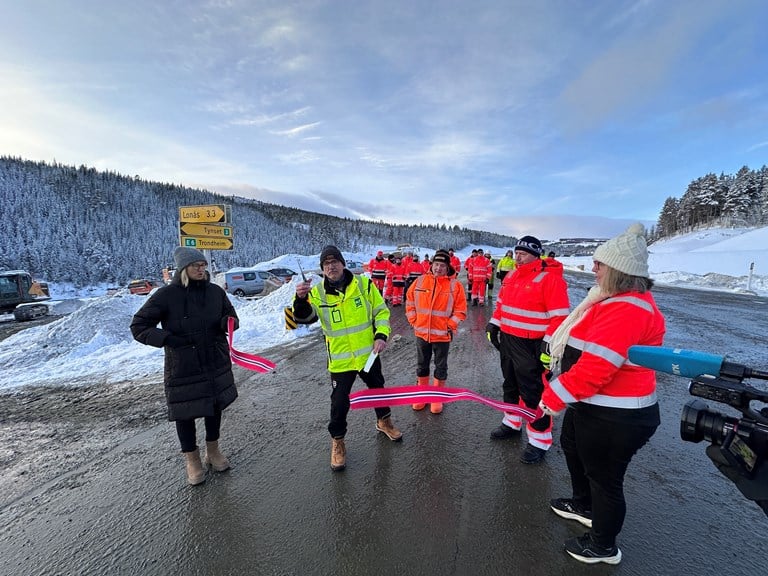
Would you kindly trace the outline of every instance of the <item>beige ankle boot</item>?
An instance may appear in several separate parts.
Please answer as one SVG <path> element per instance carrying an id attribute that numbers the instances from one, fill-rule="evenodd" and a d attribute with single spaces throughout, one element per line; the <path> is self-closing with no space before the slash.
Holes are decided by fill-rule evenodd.
<path id="1" fill-rule="evenodd" d="M 230 468 L 230 464 L 228 460 L 220 451 L 218 445 L 218 441 L 207 442 L 206 443 L 206 449 L 205 464 L 211 466 L 215 472 L 222 472 Z"/>
<path id="2" fill-rule="evenodd" d="M 200 457 L 199 448 L 192 452 L 183 452 L 186 463 L 186 470 L 188 482 L 191 485 L 198 485 L 204 482 L 206 475 Z"/>
<path id="3" fill-rule="evenodd" d="M 429 386 L 429 376 L 425 376 L 423 377 L 417 377 L 417 386 Z M 425 403 L 416 403 L 412 405 L 412 409 L 416 411 L 424 410 L 425 406 Z"/>
<path id="4" fill-rule="evenodd" d="M 331 459 L 331 468 L 335 471 L 343 470 L 345 468 L 346 460 L 346 450 L 344 438 L 332 438 Z"/>
<path id="5" fill-rule="evenodd" d="M 430 403 L 430 412 L 433 414 L 440 414 L 443 409 L 443 403 Z M 446 380 L 441 380 L 435 379 L 433 383 L 434 387 L 444 387 Z"/>

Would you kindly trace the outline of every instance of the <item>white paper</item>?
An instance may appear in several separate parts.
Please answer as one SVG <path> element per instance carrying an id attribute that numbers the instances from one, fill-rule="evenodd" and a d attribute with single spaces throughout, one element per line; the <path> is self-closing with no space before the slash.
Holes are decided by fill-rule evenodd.
<path id="1" fill-rule="evenodd" d="M 372 351 L 369 356 L 365 365 L 362 371 L 364 372 L 368 372 L 372 366 L 377 356 L 376 352 Z"/>

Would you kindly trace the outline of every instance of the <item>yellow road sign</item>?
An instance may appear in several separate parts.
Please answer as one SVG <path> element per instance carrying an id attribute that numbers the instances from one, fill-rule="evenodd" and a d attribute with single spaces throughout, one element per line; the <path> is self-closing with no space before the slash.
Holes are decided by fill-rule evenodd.
<path id="1" fill-rule="evenodd" d="M 180 223 L 179 227 L 181 236 L 211 237 L 218 238 L 233 238 L 233 229 L 231 225 L 224 225 L 215 223 L 211 224 Z"/>
<path id="2" fill-rule="evenodd" d="M 217 205 L 185 206 L 179 207 L 179 222 L 184 223 L 206 223 L 227 222 L 227 217 L 226 205 Z"/>
<path id="3" fill-rule="evenodd" d="M 233 250 L 233 240 L 229 238 L 193 237 L 195 236 L 180 236 L 179 241 L 180 245 L 182 246 L 195 248 L 203 250 Z"/>

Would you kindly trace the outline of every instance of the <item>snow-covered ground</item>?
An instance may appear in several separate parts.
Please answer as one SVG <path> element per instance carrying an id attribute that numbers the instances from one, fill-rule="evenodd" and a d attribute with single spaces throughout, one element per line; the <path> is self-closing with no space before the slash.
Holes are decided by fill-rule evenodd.
<path id="1" fill-rule="evenodd" d="M 102 383 L 121 382 L 132 378 L 141 379 L 162 371 L 163 350 L 138 344 L 132 338 L 128 327 L 134 313 L 146 300 L 146 296 L 137 296 L 121 291 L 112 296 L 106 296 L 106 286 L 77 291 L 67 286 L 51 284 L 53 312 L 67 315 L 51 323 L 24 330 L 0 342 L 0 391 L 27 385 L 59 384 L 86 385 L 94 380 Z M 746 292 L 768 297 L 768 227 L 754 230 L 737 229 L 707 230 L 652 244 L 649 264 L 652 277 L 659 283 L 704 289 Z M 318 329 L 317 325 L 300 327 L 295 330 L 285 330 L 284 308 L 292 303 L 294 284 L 289 283 L 261 299 L 232 299 L 241 321 L 234 342 L 235 348 L 257 354 L 273 346 L 292 342 Z M 319 255 L 286 254 L 260 264 L 260 268 L 287 267 L 294 270 L 317 271 Z M 475 247 L 490 250 L 496 258 L 502 256 L 509 247 L 469 246 L 456 251 L 462 262 Z M 379 246 L 366 253 L 343 252 L 346 259 L 368 262 L 377 249 L 394 250 L 394 246 Z M 588 257 L 561 258 L 565 267 L 581 267 L 588 272 L 593 261 Z M 435 247 L 416 247 L 420 254 L 434 254 Z M 6 315 L 0 318 L 9 322 L 13 316 Z M 308 276 L 317 279 L 315 274 L 308 272 Z"/>

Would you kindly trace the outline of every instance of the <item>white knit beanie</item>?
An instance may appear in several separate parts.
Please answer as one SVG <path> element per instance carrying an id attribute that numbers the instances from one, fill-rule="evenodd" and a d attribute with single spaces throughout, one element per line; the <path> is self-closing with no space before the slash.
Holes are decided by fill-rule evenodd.
<path id="1" fill-rule="evenodd" d="M 605 242 L 596 249 L 593 256 L 594 260 L 631 276 L 649 278 L 648 263 L 648 254 L 644 228 L 642 224 L 636 222 L 620 235 Z"/>

